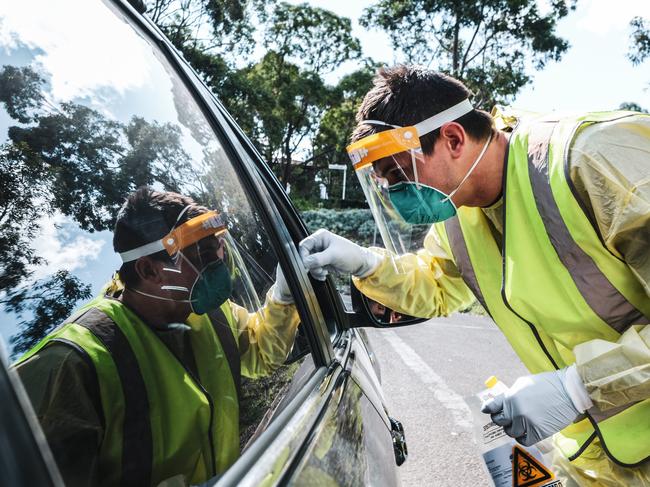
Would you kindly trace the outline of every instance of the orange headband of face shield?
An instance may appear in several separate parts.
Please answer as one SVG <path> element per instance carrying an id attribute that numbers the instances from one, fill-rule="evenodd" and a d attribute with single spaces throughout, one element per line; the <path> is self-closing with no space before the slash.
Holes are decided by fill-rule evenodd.
<path id="1" fill-rule="evenodd" d="M 171 256 L 190 245 L 206 237 L 213 235 L 221 235 L 227 231 L 226 224 L 222 216 L 215 211 L 211 211 L 193 218 L 175 228 L 162 238 L 131 250 L 120 253 L 123 262 L 128 262 L 136 260 L 141 257 L 153 254 L 158 252 L 164 250 Z"/>

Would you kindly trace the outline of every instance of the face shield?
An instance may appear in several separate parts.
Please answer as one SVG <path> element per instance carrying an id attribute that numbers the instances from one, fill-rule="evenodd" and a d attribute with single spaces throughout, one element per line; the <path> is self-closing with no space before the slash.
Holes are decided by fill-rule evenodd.
<path id="1" fill-rule="evenodd" d="M 227 229 L 226 222 L 222 215 L 214 211 L 210 211 L 179 224 L 178 223 L 190 206 L 188 206 L 179 214 L 177 222 L 168 234 L 157 240 L 120 254 L 123 262 L 131 262 L 145 256 L 164 251 L 170 256 L 170 265 L 163 267 L 162 271 L 170 274 L 170 282 L 160 287 L 161 294 L 146 293 L 137 289 L 130 289 L 139 294 L 155 299 L 189 304 L 193 313 L 200 315 L 217 309 L 227 300 L 235 295 L 239 304 L 250 310 L 256 310 L 261 308 L 259 301 L 237 246 Z"/>
<path id="2" fill-rule="evenodd" d="M 489 144 L 489 140 L 470 170 L 455 190 L 448 194 L 420 182 L 417 169 L 426 163 L 422 151 L 420 138 L 445 124 L 459 118 L 474 109 L 467 99 L 413 126 L 399 127 L 375 120 L 364 120 L 365 124 L 392 127 L 387 130 L 370 135 L 348 146 L 347 150 L 385 245 L 390 250 L 397 253 L 406 252 L 403 237 L 410 225 L 427 225 L 447 219 L 455 215 L 457 209 L 451 199 L 453 195 L 467 178 L 483 155 Z"/>

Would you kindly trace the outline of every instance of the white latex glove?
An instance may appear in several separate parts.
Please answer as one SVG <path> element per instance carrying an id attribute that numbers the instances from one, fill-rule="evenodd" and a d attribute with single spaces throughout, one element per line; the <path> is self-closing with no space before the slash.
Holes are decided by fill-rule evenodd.
<path id="1" fill-rule="evenodd" d="M 300 243 L 300 253 L 303 263 L 314 278 L 322 281 L 326 280 L 327 272 L 348 273 L 361 278 L 366 277 L 373 273 L 380 264 L 382 257 L 344 238 L 323 229 L 320 229 Z"/>
<path id="2" fill-rule="evenodd" d="M 499 426 L 503 426 L 506 433 L 525 446 L 530 446 L 548 437 L 570 425 L 578 416 L 591 406 L 591 401 L 578 375 L 574 365 L 564 369 L 527 376 L 519 378 L 508 391 L 485 403 L 482 408 L 482 412 L 490 414 L 493 422 Z"/>
<path id="3" fill-rule="evenodd" d="M 271 299 L 275 302 L 279 304 L 292 304 L 294 300 L 293 296 L 282 271 L 279 265 L 276 268 L 276 279 L 271 292 Z"/>

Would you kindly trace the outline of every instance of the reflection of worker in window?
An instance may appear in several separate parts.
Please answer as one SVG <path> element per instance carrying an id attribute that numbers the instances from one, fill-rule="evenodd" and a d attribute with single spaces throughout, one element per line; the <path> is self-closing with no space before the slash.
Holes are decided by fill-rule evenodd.
<path id="1" fill-rule="evenodd" d="M 238 387 L 240 376 L 255 377 L 267 374 L 284 363 L 294 339 L 299 320 L 287 285 L 280 271 L 263 307 L 255 305 L 257 298 L 239 254 L 221 216 L 176 193 L 164 193 L 142 188 L 130 196 L 118 215 L 113 242 L 123 261 L 119 276 L 99 296 L 72 315 L 65 323 L 20 359 L 16 368 L 24 383 L 67 485 L 155 485 L 171 477 L 187 483 L 199 483 L 227 469 L 239 455 L 239 418 Z M 241 296 L 240 303 L 258 312 L 251 312 L 231 300 L 234 290 Z"/>
<path id="2" fill-rule="evenodd" d="M 391 309 L 376 301 L 366 298 L 367 299 L 370 311 L 376 319 L 382 323 L 389 324 L 393 324 L 405 320 L 412 318 L 412 317 L 405 315 L 399 313 Z"/>

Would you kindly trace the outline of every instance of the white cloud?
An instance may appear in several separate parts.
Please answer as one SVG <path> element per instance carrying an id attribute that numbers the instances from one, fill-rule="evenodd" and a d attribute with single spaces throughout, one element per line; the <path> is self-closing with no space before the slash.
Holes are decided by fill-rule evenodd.
<path id="1" fill-rule="evenodd" d="M 584 0 L 578 3 L 578 8 L 577 13 L 580 18 L 577 22 L 577 27 L 593 33 L 604 35 L 623 30 L 627 30 L 631 19 L 636 16 L 650 17 L 650 2 L 647 0 L 629 0 L 614 2 L 611 0 Z"/>
<path id="2" fill-rule="evenodd" d="M 103 87 L 108 87 L 121 93 L 131 88 L 143 86 L 151 77 L 149 57 L 145 43 L 133 42 L 132 29 L 114 15 L 107 15 L 105 4 L 98 1 L 74 0 L 53 0 L 47 1 L 21 0 L 3 2 L 0 30 L 0 39 L 6 42 L 13 34 L 20 33 L 17 40 L 31 48 L 37 48 L 44 51 L 35 58 L 52 76 L 52 95 L 55 100 L 68 100 L 90 94 Z"/>
<path id="3" fill-rule="evenodd" d="M 53 216 L 43 217 L 38 223 L 41 229 L 40 235 L 34 240 L 32 244 L 36 254 L 46 260 L 48 264 L 35 268 L 34 280 L 42 278 L 62 269 L 72 272 L 84 267 L 91 261 L 96 260 L 106 242 L 100 239 L 92 239 L 83 234 L 73 235 L 77 232 L 71 232 L 70 228 L 77 228 L 74 222 L 60 213 Z"/>

